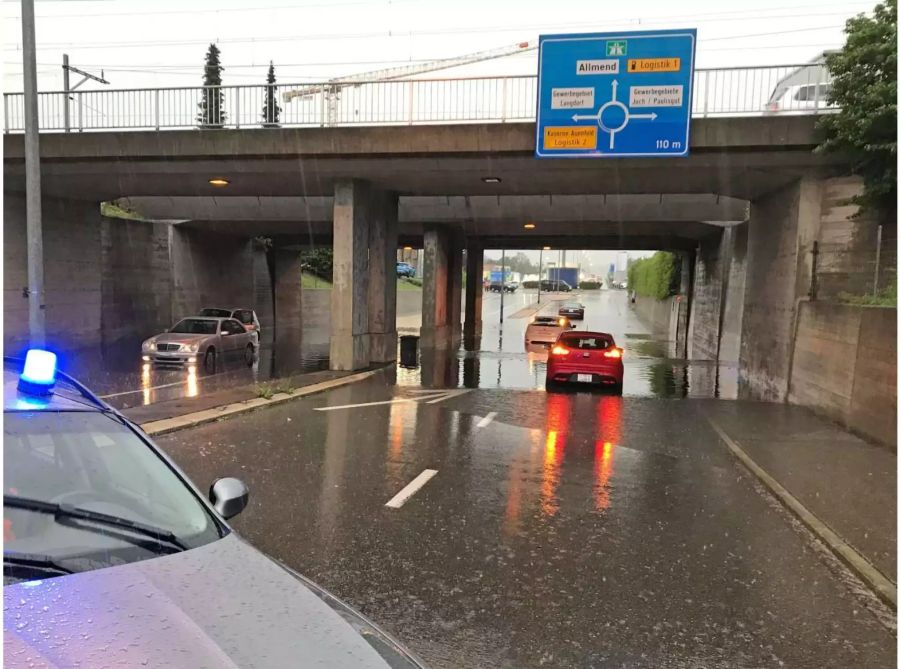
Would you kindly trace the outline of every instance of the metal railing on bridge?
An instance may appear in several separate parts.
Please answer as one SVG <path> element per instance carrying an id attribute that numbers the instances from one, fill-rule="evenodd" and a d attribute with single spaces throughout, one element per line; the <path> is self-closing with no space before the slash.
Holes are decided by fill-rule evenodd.
<path id="1" fill-rule="evenodd" d="M 232 128 L 401 125 L 535 121 L 537 77 L 521 76 L 295 84 L 129 89 L 70 92 L 67 110 L 64 92 L 39 93 L 40 130 L 50 132 L 120 130 L 161 130 L 195 128 Z M 694 117 L 821 113 L 830 109 L 826 99 L 830 84 L 824 68 L 806 64 L 733 68 L 700 69 L 695 72 L 692 113 Z M 7 133 L 24 131 L 24 102 L 23 93 L 4 93 L 4 129 Z M 276 99 L 281 108 L 277 122 L 263 117 L 267 99 Z"/>

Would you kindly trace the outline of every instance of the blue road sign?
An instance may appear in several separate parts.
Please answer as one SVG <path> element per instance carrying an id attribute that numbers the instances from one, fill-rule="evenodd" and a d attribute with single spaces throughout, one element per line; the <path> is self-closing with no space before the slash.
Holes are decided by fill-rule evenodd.
<path id="1" fill-rule="evenodd" d="M 688 156 L 696 29 L 540 36 L 536 141 L 536 156 L 541 157 L 599 157 Z"/>

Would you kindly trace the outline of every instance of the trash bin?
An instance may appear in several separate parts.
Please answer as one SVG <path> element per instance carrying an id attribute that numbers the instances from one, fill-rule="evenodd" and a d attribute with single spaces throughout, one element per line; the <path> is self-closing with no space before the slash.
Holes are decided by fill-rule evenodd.
<path id="1" fill-rule="evenodd" d="M 400 367 L 413 368 L 418 367 L 418 352 L 419 336 L 411 335 L 404 335 L 400 337 Z"/>

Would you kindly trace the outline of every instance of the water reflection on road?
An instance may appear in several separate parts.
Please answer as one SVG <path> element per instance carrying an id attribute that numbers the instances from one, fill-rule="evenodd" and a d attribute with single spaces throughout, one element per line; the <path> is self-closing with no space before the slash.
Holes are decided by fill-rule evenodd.
<path id="1" fill-rule="evenodd" d="M 610 332 L 624 349 L 624 394 L 629 396 L 722 398 L 733 399 L 738 396 L 737 365 L 711 361 L 688 361 L 674 357 L 674 343 L 652 333 L 648 325 L 639 319 L 629 303 L 625 291 L 584 291 L 575 298 L 585 305 L 585 320 L 577 323 L 577 329 Z M 535 294 L 519 293 L 505 310 L 508 315 L 501 324 L 499 320 L 499 295 L 488 293 L 484 296 L 484 313 L 483 332 L 480 340 L 465 343 L 468 350 L 421 352 L 419 369 L 399 369 L 397 382 L 401 385 L 456 386 L 480 388 L 540 389 L 544 387 L 548 351 L 541 346 L 524 347 L 524 333 L 533 312 L 523 307 L 537 298 Z M 565 295 L 544 294 L 540 306 L 540 314 L 555 314 L 560 300 L 570 299 Z"/>

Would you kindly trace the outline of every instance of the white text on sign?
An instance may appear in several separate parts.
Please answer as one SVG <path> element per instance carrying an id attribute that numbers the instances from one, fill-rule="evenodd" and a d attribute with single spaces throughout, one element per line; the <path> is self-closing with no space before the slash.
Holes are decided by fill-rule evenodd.
<path id="1" fill-rule="evenodd" d="M 632 86 L 630 90 L 629 107 L 680 107 L 683 103 L 683 85 L 657 86 L 647 85 L 649 86 Z"/>
<path id="2" fill-rule="evenodd" d="M 551 104 L 551 109 L 576 109 L 593 108 L 594 104 L 594 88 L 590 87 L 583 88 L 553 88 L 551 92 L 552 97 Z"/>
<path id="3" fill-rule="evenodd" d="M 619 71 L 619 61 L 616 59 L 609 59 L 605 60 L 578 60 L 576 64 L 576 75 L 596 75 L 617 74 Z"/>

